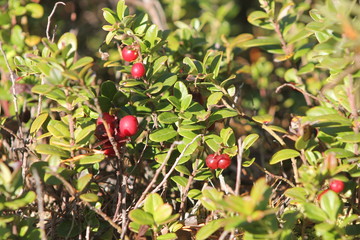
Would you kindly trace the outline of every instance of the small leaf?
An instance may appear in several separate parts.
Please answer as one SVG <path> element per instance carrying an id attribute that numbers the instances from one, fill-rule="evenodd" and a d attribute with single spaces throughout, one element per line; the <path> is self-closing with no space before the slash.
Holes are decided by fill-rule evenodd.
<path id="1" fill-rule="evenodd" d="M 153 218 L 151 214 L 144 211 L 140 209 L 133 209 L 135 210 L 131 210 L 129 214 L 129 217 L 132 221 L 141 225 L 153 225 L 154 223 L 154 222 Z"/>
<path id="2" fill-rule="evenodd" d="M 70 49 L 69 53 L 73 52 L 77 50 L 77 39 L 75 35 L 75 34 L 68 32 L 64 34 L 60 37 L 60 38 L 58 42 L 58 47 L 59 49 L 63 49 L 65 47 L 69 45 L 71 45 L 71 49 Z"/>
<path id="3" fill-rule="evenodd" d="M 190 68 L 189 73 L 194 74 L 198 74 L 197 67 L 193 61 L 188 57 L 185 57 L 183 61 L 183 63 L 189 66 Z"/>
<path id="4" fill-rule="evenodd" d="M 182 112 L 187 110 L 190 105 L 192 101 L 192 97 L 194 97 L 190 94 L 189 94 L 185 96 L 184 96 L 181 101 L 181 107 L 180 109 Z"/>
<path id="5" fill-rule="evenodd" d="M 91 155 L 85 156 L 84 154 L 84 157 L 79 160 L 79 164 L 83 165 L 88 164 L 92 164 L 97 163 L 102 161 L 105 157 L 103 154 L 93 154 L 95 155 Z"/>
<path id="6" fill-rule="evenodd" d="M 316 204 L 310 203 L 304 203 L 303 205 L 305 212 L 306 217 L 307 217 L 311 220 L 317 222 L 325 222 L 328 218 L 327 214 L 320 208 L 315 205 Z"/>
<path id="7" fill-rule="evenodd" d="M 156 208 L 153 214 L 154 221 L 159 225 L 166 223 L 166 220 L 170 218 L 173 210 L 170 204 L 166 203 L 165 203 Z"/>
<path id="8" fill-rule="evenodd" d="M 111 100 L 112 100 L 117 92 L 117 89 L 114 82 L 110 81 L 106 81 L 101 84 L 101 95 L 106 97 Z"/>
<path id="9" fill-rule="evenodd" d="M 97 202 L 99 198 L 98 197 L 96 194 L 92 193 L 84 193 L 86 194 L 82 194 L 79 196 L 81 200 L 88 202 Z"/>
<path id="10" fill-rule="evenodd" d="M 165 66 L 165 62 L 167 61 L 168 57 L 166 56 L 163 56 L 159 57 L 159 58 L 155 60 L 153 68 L 153 73 L 151 74 L 154 74 L 160 70 L 161 68 Z"/>
<path id="11" fill-rule="evenodd" d="M 31 191 L 29 191 L 23 196 L 14 200 L 5 202 L 4 205 L 7 208 L 14 210 L 16 210 L 20 208 L 30 204 L 31 203 L 36 199 L 36 195 L 35 192 Z"/>
<path id="12" fill-rule="evenodd" d="M 342 203 L 338 195 L 338 194 L 333 191 L 329 190 L 331 191 L 327 191 L 321 198 L 320 201 L 320 205 L 321 207 L 328 216 L 328 219 L 334 223 L 335 223 L 341 211 L 342 207 Z"/>
<path id="13" fill-rule="evenodd" d="M 187 178 L 180 176 L 174 176 L 170 178 L 176 183 L 183 187 L 186 187 L 188 180 Z"/>
<path id="14" fill-rule="evenodd" d="M 27 11 L 31 13 L 31 17 L 37 19 L 42 17 L 44 13 L 44 9 L 40 4 L 36 3 L 30 3 L 25 6 L 25 7 Z"/>
<path id="15" fill-rule="evenodd" d="M 222 143 L 223 141 L 224 146 L 230 147 L 235 145 L 235 136 L 233 131 L 232 128 L 222 128 L 220 132 L 220 138 L 222 138 Z"/>
<path id="16" fill-rule="evenodd" d="M 78 191 L 81 192 L 87 185 L 90 181 L 93 175 L 91 174 L 87 174 L 81 177 L 77 180 L 77 186 L 76 186 Z"/>
<path id="17" fill-rule="evenodd" d="M 247 136 L 243 141 L 242 145 L 244 150 L 246 150 L 250 148 L 257 140 L 259 137 L 259 135 L 257 134 L 251 134 Z"/>
<path id="18" fill-rule="evenodd" d="M 289 197 L 294 199 L 296 203 L 303 203 L 307 201 L 307 195 L 305 189 L 301 187 L 292 187 L 294 188 L 290 188 L 285 191 L 285 196 Z"/>
<path id="19" fill-rule="evenodd" d="M 30 133 L 36 133 L 42 126 L 47 119 L 48 117 L 48 113 L 41 113 L 33 122 L 30 129 Z"/>
<path id="20" fill-rule="evenodd" d="M 144 204 L 144 209 L 146 212 L 151 214 L 154 215 L 154 212 L 155 214 L 157 208 L 164 204 L 163 200 L 162 199 L 159 194 L 155 193 L 150 193 L 146 198 Z"/>
<path id="21" fill-rule="evenodd" d="M 85 66 L 93 62 L 93 59 L 94 58 L 86 56 L 88 57 L 84 57 L 78 60 L 71 66 L 70 70 L 75 70 Z"/>
<path id="22" fill-rule="evenodd" d="M 157 237 L 157 240 L 171 240 L 178 239 L 177 235 L 174 233 L 168 233 Z"/>
<path id="23" fill-rule="evenodd" d="M 122 20 L 124 18 L 127 7 L 124 0 L 119 0 L 117 4 L 117 15 L 120 20 Z"/>
<path id="24" fill-rule="evenodd" d="M 237 116 L 238 114 L 235 110 L 231 109 L 221 109 L 212 113 L 208 120 L 209 122 L 209 124 L 211 124 L 216 121 L 226 118 L 233 117 Z"/>
<path id="25" fill-rule="evenodd" d="M 170 128 L 164 128 L 166 129 L 161 129 L 156 131 L 152 133 L 151 133 L 149 137 L 151 141 L 158 142 L 163 142 L 171 139 L 177 136 L 177 132 L 174 129 Z"/>
<path id="26" fill-rule="evenodd" d="M 69 157 L 69 152 L 61 149 L 57 147 L 46 144 L 40 144 L 36 146 L 35 151 L 40 154 L 57 155 L 61 157 Z"/>
<path id="27" fill-rule="evenodd" d="M 222 56 L 222 54 L 220 54 L 215 57 L 214 58 L 211 63 L 210 66 L 210 73 L 213 73 L 213 77 L 216 78 L 217 78 L 217 77 L 219 73 L 220 67 Z"/>
<path id="28" fill-rule="evenodd" d="M 191 189 L 188 193 L 188 197 L 192 199 L 199 200 L 202 196 L 202 194 L 200 190 L 198 189 Z"/>
<path id="29" fill-rule="evenodd" d="M 347 143 L 359 143 L 360 141 L 360 133 L 354 133 L 352 134 L 346 135 L 339 138 L 340 140 L 341 141 Z"/>
<path id="30" fill-rule="evenodd" d="M 326 149 L 325 154 L 329 155 L 328 154 L 334 153 L 337 159 L 338 158 L 344 158 L 353 157 L 354 155 L 354 153 L 345 149 L 341 148 L 331 148 L 327 150 Z"/>
<path id="31" fill-rule="evenodd" d="M 107 8 L 103 8 L 102 11 L 103 9 L 103 16 L 106 21 L 111 24 L 115 24 L 116 23 L 116 19 L 113 14 L 116 14 L 113 11 Z"/>
<path id="32" fill-rule="evenodd" d="M 163 112 L 165 113 L 161 113 L 158 117 L 158 121 L 161 123 L 166 124 L 171 124 L 176 122 L 179 121 L 179 117 L 175 114 L 170 112 Z"/>
<path id="33" fill-rule="evenodd" d="M 213 93 L 208 97 L 207 102 L 207 107 L 209 110 L 211 106 L 214 105 L 218 104 L 218 103 L 221 99 L 223 97 L 223 93 L 219 92 L 215 92 Z"/>
<path id="34" fill-rule="evenodd" d="M 300 156 L 300 153 L 298 151 L 290 149 L 284 149 L 279 151 L 274 154 L 270 161 L 270 164 L 275 164 L 284 160 L 290 159 L 293 158 Z"/>
<path id="35" fill-rule="evenodd" d="M 209 239 L 209 237 L 223 226 L 224 219 L 216 219 L 218 220 L 214 220 L 210 222 L 209 222 L 198 231 L 196 235 L 196 240 L 204 240 Z"/>

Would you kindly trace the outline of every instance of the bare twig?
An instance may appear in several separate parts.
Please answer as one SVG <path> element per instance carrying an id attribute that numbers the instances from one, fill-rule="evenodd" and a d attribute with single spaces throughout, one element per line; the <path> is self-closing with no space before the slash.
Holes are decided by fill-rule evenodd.
<path id="1" fill-rule="evenodd" d="M 190 146 L 190 145 L 194 143 L 198 138 L 203 136 L 204 135 L 200 134 L 196 136 L 191 142 L 186 145 L 181 153 L 175 161 L 173 165 L 164 178 L 161 182 L 161 183 L 157 185 L 157 187 L 151 192 L 153 193 L 157 192 L 165 183 L 172 173 L 176 167 L 181 158 L 183 157 L 186 151 Z"/>
<path id="2" fill-rule="evenodd" d="M 303 94 L 305 99 L 307 103 L 307 105 L 311 105 L 311 101 L 310 103 L 309 98 L 311 98 L 317 101 L 318 103 L 319 99 L 311 94 L 300 88 L 289 83 L 286 83 L 278 87 L 275 91 L 276 93 L 280 92 L 281 89 L 285 87 L 289 87 Z"/>
<path id="3" fill-rule="evenodd" d="M 36 193 L 37 197 L 38 209 L 39 219 L 39 223 L 41 238 L 41 240 L 45 240 L 47 239 L 45 229 L 44 213 L 43 196 L 41 185 L 41 183 L 39 175 L 36 169 L 34 168 L 32 172 L 35 180 Z"/>
<path id="4" fill-rule="evenodd" d="M 346 90 L 350 106 L 351 110 L 351 114 L 354 121 L 353 125 L 354 125 L 353 129 L 355 134 L 359 134 L 358 110 L 356 105 L 356 101 L 354 93 L 354 86 L 353 79 L 352 75 L 349 75 L 349 85 L 347 89 Z M 358 155 L 359 153 L 359 146 L 356 142 L 354 145 L 354 151 L 355 155 Z"/>
<path id="5" fill-rule="evenodd" d="M 240 191 L 241 181 L 241 174 L 242 162 L 242 158 L 243 150 L 244 146 L 243 146 L 241 138 L 239 138 L 238 141 L 238 146 L 237 163 L 236 179 L 235 190 L 235 195 L 239 195 Z"/>
<path id="6" fill-rule="evenodd" d="M 285 182 L 291 186 L 291 187 L 295 187 L 295 186 L 292 182 L 285 178 L 281 176 L 275 175 L 263 168 L 258 164 L 255 162 L 252 164 L 255 165 L 259 170 L 272 177 L 276 179 L 281 180 Z"/>
<path id="7" fill-rule="evenodd" d="M 48 40 L 51 40 L 49 32 L 50 31 L 51 19 L 54 14 L 56 9 L 59 4 L 66 6 L 64 5 L 67 5 L 63 2 L 56 2 L 52 10 L 52 11 L 48 17 L 48 21 L 46 29 L 46 35 Z"/>

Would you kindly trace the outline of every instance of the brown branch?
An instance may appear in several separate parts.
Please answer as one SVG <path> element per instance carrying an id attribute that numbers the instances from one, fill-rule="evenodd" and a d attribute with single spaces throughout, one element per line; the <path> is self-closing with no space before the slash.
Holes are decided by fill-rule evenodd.
<path id="1" fill-rule="evenodd" d="M 285 178 L 281 176 L 275 175 L 263 168 L 258 164 L 256 162 L 252 163 L 261 171 L 270 176 L 276 179 L 281 180 L 285 182 L 291 186 L 291 187 L 295 187 L 295 186 L 292 182 Z"/>
<path id="2" fill-rule="evenodd" d="M 242 162 L 242 158 L 243 150 L 244 146 L 243 146 L 241 138 L 239 138 L 238 141 L 238 146 L 237 163 L 236 179 L 235 190 L 235 195 L 239 195 L 240 191 L 241 181 L 241 174 Z"/>

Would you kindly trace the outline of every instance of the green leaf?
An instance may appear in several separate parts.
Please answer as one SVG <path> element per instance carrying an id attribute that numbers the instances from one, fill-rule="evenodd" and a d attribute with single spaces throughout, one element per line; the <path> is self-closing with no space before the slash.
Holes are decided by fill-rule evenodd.
<path id="1" fill-rule="evenodd" d="M 35 133 L 41 128 L 44 123 L 48 118 L 48 113 L 41 113 L 33 122 L 30 129 L 30 133 Z"/>
<path id="2" fill-rule="evenodd" d="M 162 142 L 167 141 L 177 136 L 177 132 L 174 129 L 170 128 L 165 128 L 156 131 L 152 133 L 151 133 L 149 137 L 151 141 L 158 142 Z"/>
<path id="3" fill-rule="evenodd" d="M 161 68 L 165 66 L 165 62 L 167 61 L 168 57 L 166 56 L 163 56 L 159 57 L 159 58 L 155 60 L 153 68 L 153 73 L 151 74 L 154 74 L 158 72 Z"/>
<path id="4" fill-rule="evenodd" d="M 199 200 L 202 196 L 202 194 L 200 190 L 198 189 L 191 189 L 188 193 L 188 197 L 192 199 Z"/>
<path id="5" fill-rule="evenodd" d="M 252 25 L 260 27 L 266 29 L 273 30 L 274 28 L 272 24 L 270 23 L 268 14 L 262 11 L 254 11 L 250 13 L 247 19 Z"/>
<path id="6" fill-rule="evenodd" d="M 69 126 L 67 126 L 64 122 L 56 120 L 50 120 L 48 125 L 47 128 L 50 133 L 54 136 L 57 137 L 62 138 L 64 137 L 69 138 L 70 136 Z"/>
<path id="7" fill-rule="evenodd" d="M 305 203 L 307 200 L 307 195 L 305 189 L 301 187 L 292 187 L 294 188 L 290 188 L 285 191 L 285 196 L 286 196 L 293 199 L 297 203 Z"/>
<path id="8" fill-rule="evenodd" d="M 93 193 L 84 193 L 86 194 L 82 194 L 79 196 L 81 200 L 88 202 L 97 202 L 99 199 L 97 195 Z"/>
<path id="9" fill-rule="evenodd" d="M 77 128 L 74 135 L 75 135 L 75 143 L 81 143 L 81 141 L 86 140 L 93 135 L 95 130 L 96 126 L 95 124 L 91 124 L 83 128 Z"/>
<path id="10" fill-rule="evenodd" d="M 180 176 L 174 176 L 170 178 L 176 183 L 183 187 L 186 187 L 188 180 L 187 178 Z"/>
<path id="11" fill-rule="evenodd" d="M 191 174 L 189 170 L 186 166 L 182 165 L 177 165 L 175 168 L 175 170 L 179 172 L 184 174 L 189 175 Z"/>
<path id="12" fill-rule="evenodd" d="M 178 98 L 174 96 L 170 96 L 166 99 L 177 109 L 180 110 L 181 107 L 180 102 Z"/>
<path id="13" fill-rule="evenodd" d="M 252 117 L 254 121 L 265 124 L 273 121 L 273 116 L 271 115 L 263 115 L 259 116 L 256 116 Z"/>
<path id="14" fill-rule="evenodd" d="M 184 96 L 181 101 L 181 107 L 180 109 L 182 112 L 187 110 L 189 107 L 192 101 L 192 97 L 194 97 L 190 94 L 189 94 L 185 96 Z"/>
<path id="15" fill-rule="evenodd" d="M 177 235 L 174 233 L 168 233 L 157 237 L 157 240 L 169 240 L 178 239 Z"/>
<path id="16" fill-rule="evenodd" d="M 329 155 L 327 154 L 333 153 L 335 154 L 336 158 L 344 158 L 353 157 L 354 155 L 354 153 L 350 151 L 346 150 L 342 148 L 331 148 L 327 150 L 326 149 L 325 154 Z"/>
<path id="17" fill-rule="evenodd" d="M 106 21 L 111 24 L 115 24 L 116 23 L 116 19 L 114 15 L 115 13 L 111 10 L 107 8 L 103 8 L 102 11 L 103 9 L 103 16 Z"/>
<path id="18" fill-rule="evenodd" d="M 214 123 L 214 122 L 225 118 L 234 117 L 238 115 L 238 114 L 235 110 L 231 109 L 221 109 L 212 113 L 208 119 L 209 123 L 210 124 Z"/>
<path id="19" fill-rule="evenodd" d="M 198 231 L 196 235 L 196 240 L 204 240 L 209 239 L 209 237 L 223 226 L 224 219 L 216 219 L 218 220 L 214 220 L 210 222 L 209 222 Z"/>
<path id="20" fill-rule="evenodd" d="M 157 208 L 158 208 L 165 203 L 163 201 L 159 194 L 155 193 L 150 193 L 146 198 L 144 204 L 144 209 L 146 212 L 151 214 L 154 215 L 154 212 L 155 214 Z"/>
<path id="21" fill-rule="evenodd" d="M 282 149 L 274 154 L 271 159 L 270 162 L 271 165 L 282 161 L 285 160 L 293 158 L 300 156 L 300 153 L 298 151 L 290 149 Z"/>
<path id="22" fill-rule="evenodd" d="M 210 109 L 212 105 L 214 105 L 218 104 L 218 103 L 222 98 L 223 97 L 223 93 L 219 92 L 215 92 L 213 93 L 208 97 L 207 102 L 207 108 Z"/>
<path id="23" fill-rule="evenodd" d="M 157 38 L 158 33 L 158 29 L 157 25 L 154 24 L 152 25 L 148 28 L 144 37 L 144 40 L 149 42 L 150 43 L 150 47 L 151 47 L 155 46 L 155 42 Z"/>
<path id="24" fill-rule="evenodd" d="M 315 205 L 316 204 L 310 203 L 304 203 L 303 205 L 305 212 L 306 217 L 313 221 L 318 222 L 325 222 L 328 218 L 327 214 L 320 208 Z"/>
<path id="25" fill-rule="evenodd" d="M 205 136 L 205 142 L 207 146 L 211 148 L 214 152 L 218 152 L 220 150 L 221 146 L 222 142 L 223 144 L 223 139 L 221 137 L 214 134 L 209 135 Z"/>
<path id="26" fill-rule="evenodd" d="M 69 158 L 68 157 L 70 156 L 69 152 L 61 149 L 57 147 L 46 144 L 40 144 L 36 146 L 35 151 L 40 154 L 57 155 L 61 157 Z"/>
<path id="27" fill-rule="evenodd" d="M 119 0 L 117 4 L 117 15 L 120 21 L 121 20 L 124 18 L 127 7 L 124 0 Z"/>
<path id="28" fill-rule="evenodd" d="M 251 134 L 249 135 L 244 139 L 242 144 L 244 151 L 248 149 L 256 142 L 259 137 L 259 135 L 257 134 Z"/>
<path id="29" fill-rule="evenodd" d="M 189 66 L 190 68 L 189 73 L 193 74 L 197 74 L 199 73 L 197 69 L 197 67 L 193 61 L 188 57 L 186 57 L 183 59 L 183 63 Z"/>
<path id="30" fill-rule="evenodd" d="M 170 218 L 172 213 L 172 208 L 170 204 L 166 203 L 161 205 L 156 208 L 153 214 L 154 221 L 159 225 L 166 223 L 166 220 Z"/>
<path id="31" fill-rule="evenodd" d="M 213 77 L 216 78 L 217 78 L 217 77 L 219 73 L 221 63 L 222 55 L 223 54 L 218 54 L 220 55 L 215 56 L 210 65 L 210 73 L 213 73 Z"/>
<path id="32" fill-rule="evenodd" d="M 187 87 L 183 82 L 179 81 L 175 83 L 174 88 L 174 96 L 178 99 L 182 100 L 184 98 L 189 95 Z"/>
<path id="33" fill-rule="evenodd" d="M 169 112 L 165 112 L 161 113 L 158 117 L 158 121 L 161 123 L 166 124 L 171 124 L 176 122 L 180 119 L 179 118 L 176 114 Z"/>
<path id="34" fill-rule="evenodd" d="M 112 100 L 117 92 L 117 89 L 114 82 L 110 81 L 106 81 L 101 84 L 101 95 L 106 97 L 111 100 Z"/>
<path id="35" fill-rule="evenodd" d="M 31 13 L 31 17 L 37 19 L 42 17 L 44 13 L 44 9 L 40 4 L 36 3 L 28 3 L 25 7 L 27 11 Z"/>
<path id="36" fill-rule="evenodd" d="M 91 57 L 85 56 L 87 57 L 84 57 L 76 61 L 70 68 L 70 70 L 75 70 L 85 66 L 93 62 L 95 60 Z"/>
<path id="37" fill-rule="evenodd" d="M 220 133 L 220 137 L 222 140 L 222 144 L 223 142 L 224 146 L 230 147 L 235 145 L 235 136 L 233 131 L 232 128 L 228 127 L 230 128 L 225 128 L 221 129 Z"/>
<path id="38" fill-rule="evenodd" d="M 244 43 L 243 42 L 243 46 L 248 48 L 251 47 L 267 46 L 280 45 L 280 42 L 278 38 L 270 37 L 262 37 L 264 38 L 253 39 L 248 41 Z"/>
<path id="39" fill-rule="evenodd" d="M 58 42 L 58 47 L 59 49 L 63 49 L 65 47 L 69 45 L 71 45 L 71 47 L 69 53 L 69 54 L 76 51 L 77 49 L 77 39 L 75 35 L 75 34 L 68 32 L 64 34 L 63 34 L 60 38 Z"/>
<path id="40" fill-rule="evenodd" d="M 140 209 L 133 209 L 135 210 L 131 210 L 129 214 L 129 217 L 132 221 L 141 225 L 152 225 L 154 224 L 154 220 L 152 215 L 151 214 L 144 211 Z"/>
<path id="41" fill-rule="evenodd" d="M 79 164 L 83 165 L 90 164 L 94 164 L 102 161 L 105 157 L 103 154 L 96 154 L 92 155 L 86 156 L 82 158 L 79 160 Z"/>
<path id="42" fill-rule="evenodd" d="M 14 210 L 16 210 L 20 208 L 30 204 L 31 203 L 36 199 L 36 195 L 35 192 L 31 191 L 29 191 L 23 196 L 14 200 L 5 202 L 4 205 L 7 208 Z"/>
<path id="43" fill-rule="evenodd" d="M 93 175 L 91 174 L 87 174 L 81 177 L 77 180 L 77 184 L 76 187 L 79 192 L 81 192 L 87 185 L 90 181 Z"/>
<path id="44" fill-rule="evenodd" d="M 321 207 L 328 216 L 328 219 L 334 223 L 335 223 L 342 209 L 342 203 L 338 195 L 338 194 L 333 191 L 328 191 L 321 197 L 320 201 L 320 205 Z"/>
<path id="45" fill-rule="evenodd" d="M 347 135 L 346 135 L 339 138 L 340 141 L 347 143 L 359 143 L 360 141 L 360 133 L 355 133 Z"/>

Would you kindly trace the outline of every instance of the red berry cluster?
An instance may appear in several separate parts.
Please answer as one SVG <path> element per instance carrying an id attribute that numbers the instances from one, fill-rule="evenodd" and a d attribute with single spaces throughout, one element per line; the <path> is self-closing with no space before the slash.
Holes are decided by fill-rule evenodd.
<path id="1" fill-rule="evenodd" d="M 137 118 L 131 115 L 128 115 L 120 119 L 120 120 L 115 116 L 105 112 L 102 114 L 102 118 L 98 117 L 96 124 L 95 135 L 98 140 L 104 142 L 101 146 L 104 154 L 108 156 L 115 156 L 115 152 L 113 147 L 108 138 L 108 136 L 104 124 L 104 120 L 106 122 L 110 133 L 114 138 L 119 149 L 126 141 L 126 137 L 129 137 L 135 135 L 138 129 L 138 123 Z"/>
<path id="2" fill-rule="evenodd" d="M 331 180 L 329 185 L 329 189 L 327 189 L 323 191 L 318 195 L 317 199 L 320 201 L 321 198 L 325 193 L 329 191 L 333 191 L 337 193 L 339 193 L 343 191 L 345 185 L 343 181 L 335 179 L 334 179 L 332 180 Z"/>
<path id="3" fill-rule="evenodd" d="M 127 46 L 122 49 L 122 56 L 125 61 L 131 62 L 135 61 L 138 57 L 138 51 L 137 51 L 130 46 Z M 133 64 L 131 71 L 132 76 L 137 79 L 143 77 L 145 74 L 146 70 L 144 64 L 140 62 Z"/>
<path id="4" fill-rule="evenodd" d="M 207 156 L 206 161 L 205 161 L 207 166 L 211 169 L 216 169 L 220 168 L 221 169 L 225 169 L 230 166 L 231 162 L 229 155 L 225 154 L 218 155 L 212 154 L 211 154 Z"/>

